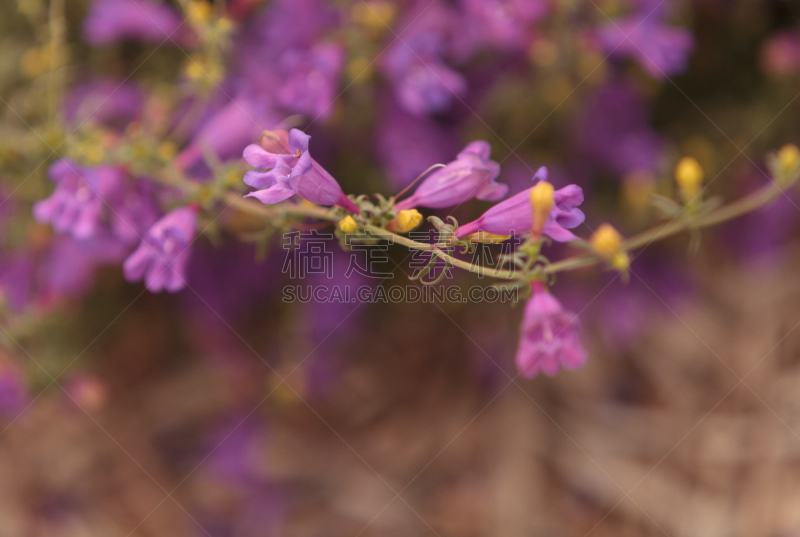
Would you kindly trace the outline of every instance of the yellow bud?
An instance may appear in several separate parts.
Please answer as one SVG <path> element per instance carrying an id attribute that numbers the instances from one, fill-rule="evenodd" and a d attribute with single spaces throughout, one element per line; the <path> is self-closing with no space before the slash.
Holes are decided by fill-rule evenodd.
<path id="1" fill-rule="evenodd" d="M 194 81 L 202 80 L 205 76 L 204 68 L 202 64 L 203 62 L 201 58 L 190 58 L 185 65 L 185 71 L 188 78 Z"/>
<path id="2" fill-rule="evenodd" d="M 357 232 L 357 225 L 355 221 L 352 217 L 348 215 L 338 223 L 339 229 L 344 232 L 349 234 Z"/>
<path id="3" fill-rule="evenodd" d="M 678 163 L 675 168 L 675 178 L 679 188 L 681 196 L 684 202 L 688 203 L 696 197 L 700 190 L 700 186 L 703 180 L 703 170 L 699 163 L 693 157 L 684 157 Z"/>
<path id="4" fill-rule="evenodd" d="M 478 232 L 473 234 L 468 237 L 471 242 L 478 243 L 498 243 L 503 242 L 511 238 L 511 236 L 501 235 L 494 234 L 483 231 Z"/>
<path id="5" fill-rule="evenodd" d="M 597 254 L 604 259 L 611 261 L 620 254 L 625 254 L 621 251 L 622 241 L 622 237 L 616 229 L 608 223 L 604 223 L 595 231 L 590 240 L 592 246 Z"/>
<path id="6" fill-rule="evenodd" d="M 199 0 L 201 1 L 196 1 L 190 2 L 186 9 L 187 15 L 191 22 L 198 24 L 207 22 L 211 19 L 212 11 L 212 7 L 210 3 L 205 1 Z"/>
<path id="7" fill-rule="evenodd" d="M 417 227 L 422 222 L 422 214 L 415 209 L 401 210 L 397 215 L 386 228 L 390 230 L 405 233 Z"/>
<path id="8" fill-rule="evenodd" d="M 788 175 L 796 171 L 800 164 L 800 149 L 793 144 L 787 144 L 780 149 L 777 154 L 780 169 L 782 173 Z"/>
<path id="9" fill-rule="evenodd" d="M 165 141 L 159 145 L 158 150 L 158 155 L 160 159 L 164 161 L 168 161 L 172 159 L 177 153 L 178 148 L 174 142 L 170 141 Z"/>
<path id="10" fill-rule="evenodd" d="M 530 198 L 533 213 L 532 228 L 533 234 L 537 236 L 541 234 L 547 222 L 554 203 L 554 189 L 551 183 L 545 181 L 541 181 L 531 189 Z"/>

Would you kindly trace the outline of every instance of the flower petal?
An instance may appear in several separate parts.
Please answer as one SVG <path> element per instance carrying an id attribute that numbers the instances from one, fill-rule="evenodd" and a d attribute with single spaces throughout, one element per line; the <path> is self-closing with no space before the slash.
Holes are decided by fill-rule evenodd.
<path id="1" fill-rule="evenodd" d="M 298 149 L 304 154 L 308 152 L 308 143 L 311 137 L 302 131 L 298 129 L 292 129 L 289 134 L 289 146 L 292 153 L 296 153 Z"/>
<path id="2" fill-rule="evenodd" d="M 557 190 L 554 194 L 554 201 L 557 206 L 562 209 L 571 209 L 580 205 L 584 200 L 584 195 L 582 189 L 576 185 L 572 184 Z"/>
<path id="3" fill-rule="evenodd" d="M 558 242 L 569 242 L 577 239 L 578 237 L 568 230 L 555 222 L 548 222 L 543 229 L 543 233 Z"/>
<path id="4" fill-rule="evenodd" d="M 278 158 L 276 155 L 268 152 L 260 146 L 256 144 L 250 144 L 243 150 L 243 157 L 247 163 L 254 167 L 261 169 L 270 169 L 276 166 Z"/>
<path id="5" fill-rule="evenodd" d="M 461 158 L 469 153 L 476 154 L 484 161 L 488 161 L 491 154 L 491 147 L 488 142 L 481 140 L 470 142 L 457 156 L 457 158 Z"/>
<path id="6" fill-rule="evenodd" d="M 281 183 L 278 183 L 266 189 L 253 192 L 244 197 L 253 197 L 265 204 L 273 204 L 287 199 L 296 194 L 293 190 Z"/>
<path id="7" fill-rule="evenodd" d="M 260 189 L 267 188 L 273 185 L 277 182 L 276 174 L 274 171 L 264 172 L 253 170 L 245 173 L 244 182 L 249 186 Z"/>
<path id="8" fill-rule="evenodd" d="M 289 177 L 292 179 L 308 174 L 311 170 L 313 166 L 313 161 L 308 151 L 304 151 L 299 158 L 295 164 L 293 168 Z"/>

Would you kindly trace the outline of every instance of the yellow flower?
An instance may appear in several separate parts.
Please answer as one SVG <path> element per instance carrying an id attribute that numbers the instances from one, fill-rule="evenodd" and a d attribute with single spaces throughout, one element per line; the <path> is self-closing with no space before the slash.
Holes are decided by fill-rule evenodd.
<path id="1" fill-rule="evenodd" d="M 357 225 L 355 221 L 352 217 L 348 215 L 339 222 L 338 225 L 339 229 L 344 232 L 349 234 L 354 233 L 358 230 Z"/>
<path id="2" fill-rule="evenodd" d="M 780 166 L 780 171 L 787 176 L 797 171 L 798 167 L 800 167 L 800 149 L 793 144 L 786 144 L 777 153 L 778 162 Z"/>
<path id="3" fill-rule="evenodd" d="M 684 157 L 678 163 L 675 168 L 675 178 L 682 198 L 685 203 L 689 203 L 698 196 L 703 179 L 703 170 L 697 160 L 691 157 Z"/>
<path id="4" fill-rule="evenodd" d="M 206 23 L 211 19 L 212 13 L 212 7 L 210 3 L 202 0 L 200 1 L 194 1 L 190 2 L 186 9 L 187 15 L 192 22 L 196 24 Z"/>
<path id="5" fill-rule="evenodd" d="M 397 215 L 386 228 L 390 230 L 405 233 L 417 227 L 422 222 L 422 214 L 415 209 L 401 210 Z"/>

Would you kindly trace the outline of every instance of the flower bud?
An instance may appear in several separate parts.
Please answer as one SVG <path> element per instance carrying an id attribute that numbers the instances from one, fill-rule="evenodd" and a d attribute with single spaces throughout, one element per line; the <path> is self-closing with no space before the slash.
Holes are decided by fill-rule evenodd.
<path id="1" fill-rule="evenodd" d="M 541 181 L 531 189 L 530 198 L 533 213 L 532 226 L 532 231 L 535 236 L 540 236 L 547 222 L 554 203 L 554 189 L 551 183 L 545 181 Z"/>
<path id="2" fill-rule="evenodd" d="M 609 262 L 612 267 L 617 270 L 622 271 L 628 268 L 630 261 L 629 257 L 626 252 L 622 249 L 622 237 L 616 229 L 608 223 L 604 223 L 595 231 L 590 240 L 592 247 L 599 256 Z"/>
<path id="3" fill-rule="evenodd" d="M 778 168 L 777 172 L 779 182 L 787 182 L 794 179 L 800 169 L 800 150 L 795 144 L 786 144 L 777 153 Z"/>
<path id="4" fill-rule="evenodd" d="M 697 160 L 691 157 L 684 157 L 678 163 L 675 168 L 675 177 L 680 193 L 681 197 L 685 203 L 689 203 L 698 195 L 703 179 L 703 170 Z"/>
<path id="5" fill-rule="evenodd" d="M 396 217 L 395 217 L 386 228 L 392 231 L 396 231 L 401 233 L 405 233 L 417 227 L 422 222 L 422 214 L 414 208 L 400 211 Z"/>
<path id="6" fill-rule="evenodd" d="M 186 8 L 187 16 L 192 23 L 199 24 L 207 23 L 212 18 L 213 11 L 211 3 L 204 0 L 190 2 Z"/>
<path id="7" fill-rule="evenodd" d="M 352 217 L 348 215 L 339 222 L 338 225 L 339 229 L 345 233 L 351 234 L 357 232 L 357 225 L 355 221 Z"/>

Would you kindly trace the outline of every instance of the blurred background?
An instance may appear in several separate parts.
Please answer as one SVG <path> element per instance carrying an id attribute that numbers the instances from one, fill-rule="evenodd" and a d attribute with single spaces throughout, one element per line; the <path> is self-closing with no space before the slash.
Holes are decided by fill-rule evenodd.
<path id="1" fill-rule="evenodd" d="M 584 188 L 586 223 L 573 231 L 586 238 L 605 220 L 628 236 L 659 222 L 648 196 L 674 194 L 673 168 L 680 157 L 695 157 L 705 172 L 706 195 L 732 200 L 770 182 L 764 155 L 800 138 L 800 2 L 776 0 L 238 0 L 158 2 L 154 0 L 0 0 L 0 536 L 584 536 L 800 536 L 800 347 L 799 196 L 788 190 L 772 205 L 695 237 L 677 236 L 635 252 L 627 285 L 618 274 L 594 267 L 560 275 L 551 291 L 580 318 L 589 360 L 581 370 L 526 381 L 516 374 L 514 359 L 522 307 L 496 303 L 325 303 L 284 300 L 284 287 L 299 284 L 288 269 L 287 222 L 264 228 L 220 199 L 220 192 L 244 193 L 242 150 L 266 129 L 297 126 L 312 135 L 311 151 L 348 193 L 394 195 L 434 163 L 449 162 L 470 140 L 486 139 L 512 194 L 527 188 L 537 167 L 547 165 L 556 189 L 572 182 Z M 124 175 L 130 209 L 143 224 L 184 200 L 175 184 L 198 184 L 203 212 L 182 292 L 156 294 L 124 279 L 121 264 L 137 242 L 98 234 L 88 239 L 35 221 L 31 206 L 53 192 L 53 162 L 66 158 L 86 171 Z M 407 285 L 415 266 L 405 248 L 392 246 L 378 278 L 348 272 L 350 254 L 331 239 L 327 244 L 335 282 L 345 287 Z M 435 215 L 470 221 L 492 205 L 474 201 Z M 444 283 L 462 288 L 493 283 L 459 271 Z M 545 252 L 553 261 L 577 252 L 558 244 Z M 308 274 L 302 285 L 324 283 L 328 275 Z"/>

